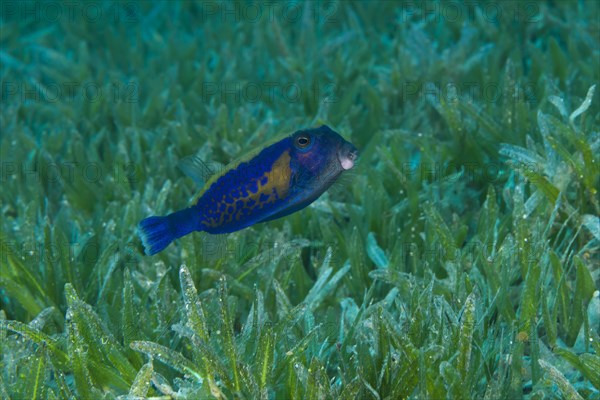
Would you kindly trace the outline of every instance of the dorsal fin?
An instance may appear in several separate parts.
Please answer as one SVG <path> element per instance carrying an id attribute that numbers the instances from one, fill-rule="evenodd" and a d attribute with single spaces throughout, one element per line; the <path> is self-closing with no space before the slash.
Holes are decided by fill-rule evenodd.
<path id="1" fill-rule="evenodd" d="M 252 150 L 238 157 L 226 165 L 216 162 L 207 162 L 203 160 L 201 156 L 207 154 L 201 149 L 196 154 L 185 157 L 178 162 L 178 166 L 182 171 L 202 188 L 195 197 L 194 202 L 200 197 L 207 188 L 207 183 L 212 185 L 212 181 L 217 179 L 222 175 L 233 169 L 242 162 L 249 161 L 267 147 L 277 142 L 290 135 L 289 134 L 278 135 L 268 140 L 259 147 L 256 147 Z"/>
<path id="2" fill-rule="evenodd" d="M 201 187 L 216 173 L 222 168 L 222 164 L 215 162 L 205 162 L 197 154 L 185 157 L 178 162 L 178 167 L 189 177 Z"/>

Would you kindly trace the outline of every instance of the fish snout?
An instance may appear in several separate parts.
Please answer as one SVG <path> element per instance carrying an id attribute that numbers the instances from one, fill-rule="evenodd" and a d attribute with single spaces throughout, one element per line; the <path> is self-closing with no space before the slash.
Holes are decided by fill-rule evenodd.
<path id="1" fill-rule="evenodd" d="M 346 142 L 342 147 L 338 153 L 338 158 L 343 169 L 346 170 L 353 168 L 355 161 L 358 157 L 358 151 L 355 146 L 350 143 Z"/>

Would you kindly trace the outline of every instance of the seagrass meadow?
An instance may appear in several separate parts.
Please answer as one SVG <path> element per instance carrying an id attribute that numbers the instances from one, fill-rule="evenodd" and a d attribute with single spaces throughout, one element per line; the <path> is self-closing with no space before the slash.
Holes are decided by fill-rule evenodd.
<path id="1" fill-rule="evenodd" d="M 600 3 L 593 1 L 350 2 L 98 1 L 1 2 L 0 229 L 0 399 L 259 399 L 600 399 L 600 96 Z M 177 166 L 190 154 L 205 161 L 206 176 L 278 135 L 328 124 L 359 149 L 358 163 L 312 205 L 292 215 L 225 235 L 189 234 L 154 256 L 145 256 L 137 230 L 140 219 L 164 214 L 187 207 L 200 187 Z"/>

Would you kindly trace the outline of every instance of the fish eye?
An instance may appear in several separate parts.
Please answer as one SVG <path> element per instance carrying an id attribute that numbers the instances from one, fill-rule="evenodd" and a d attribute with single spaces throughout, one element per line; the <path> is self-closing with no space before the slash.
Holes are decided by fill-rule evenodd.
<path id="1" fill-rule="evenodd" d="M 310 136 L 306 135 L 300 135 L 295 139 L 296 145 L 297 147 L 303 149 L 309 146 L 311 142 Z"/>

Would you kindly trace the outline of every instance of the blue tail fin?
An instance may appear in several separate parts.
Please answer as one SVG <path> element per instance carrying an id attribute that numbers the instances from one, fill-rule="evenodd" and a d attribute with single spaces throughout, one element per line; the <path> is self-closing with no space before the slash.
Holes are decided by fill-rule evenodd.
<path id="1" fill-rule="evenodd" d="M 138 226 L 141 239 L 147 255 L 153 255 L 165 249 L 173 240 L 186 235 L 195 230 L 199 226 L 196 217 L 197 213 L 191 207 L 165 216 L 152 216 L 141 221 Z"/>

